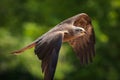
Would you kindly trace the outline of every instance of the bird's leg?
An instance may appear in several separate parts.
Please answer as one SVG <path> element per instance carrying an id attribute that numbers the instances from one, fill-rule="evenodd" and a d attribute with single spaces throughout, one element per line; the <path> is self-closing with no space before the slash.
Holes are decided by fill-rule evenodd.
<path id="1" fill-rule="evenodd" d="M 21 53 L 28 49 L 29 49 L 35 46 L 37 44 L 34 42 L 25 47 L 19 50 L 18 50 L 11 52 L 11 53 L 16 55 Z"/>

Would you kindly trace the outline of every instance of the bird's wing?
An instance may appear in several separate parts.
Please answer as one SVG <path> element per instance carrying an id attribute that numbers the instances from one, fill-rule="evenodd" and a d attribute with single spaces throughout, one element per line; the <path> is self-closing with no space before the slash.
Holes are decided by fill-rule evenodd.
<path id="1" fill-rule="evenodd" d="M 77 55 L 80 60 L 81 65 L 82 64 L 86 64 L 85 63 L 87 64 L 88 62 L 92 62 L 94 55 L 95 57 L 95 52 L 94 48 L 95 44 L 95 38 L 94 31 L 92 26 L 90 17 L 86 14 L 85 15 L 84 13 L 79 15 L 76 17 L 75 15 L 76 19 L 75 17 L 74 20 L 73 24 L 74 26 L 78 26 L 82 27 L 86 30 L 87 34 L 83 36 L 79 37 L 69 41 L 70 44 L 73 48 Z"/>
<path id="2" fill-rule="evenodd" d="M 59 53 L 59 51 L 61 47 L 63 37 L 63 33 L 56 32 L 55 34 L 55 32 L 53 33 L 48 34 L 41 39 L 36 43 L 35 52 L 35 53 L 38 57 L 41 61 L 42 59 L 42 66 L 41 64 L 42 70 L 42 71 L 44 74 L 44 80 L 52 80 L 53 79 L 56 67 Z"/>

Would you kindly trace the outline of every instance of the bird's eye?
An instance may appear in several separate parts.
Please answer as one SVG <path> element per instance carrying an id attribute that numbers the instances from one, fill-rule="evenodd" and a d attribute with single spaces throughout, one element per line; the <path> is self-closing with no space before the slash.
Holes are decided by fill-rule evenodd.
<path id="1" fill-rule="evenodd" d="M 74 31 L 78 32 L 82 31 L 82 29 L 77 29 Z"/>

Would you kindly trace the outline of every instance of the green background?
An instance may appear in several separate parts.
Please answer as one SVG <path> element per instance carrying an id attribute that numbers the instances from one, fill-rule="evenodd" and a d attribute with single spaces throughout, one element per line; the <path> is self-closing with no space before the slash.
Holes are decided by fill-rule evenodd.
<path id="1" fill-rule="evenodd" d="M 92 19 L 92 23 L 94 27 L 96 36 L 96 55 L 93 61 L 94 62 L 87 65 L 85 65 L 81 66 L 79 61 L 71 47 L 66 43 L 61 48 L 57 67 L 55 75 L 55 79 L 58 80 L 112 80 L 120 80 L 120 0 L 0 0 L 0 80 L 41 80 L 43 79 L 43 75 L 41 71 L 41 63 L 38 59 L 36 55 L 34 55 L 34 48 L 31 49 L 26 51 L 22 54 L 18 56 L 12 55 L 9 53 L 12 51 L 23 47 L 33 41 L 40 36 L 59 23 L 65 19 L 75 15 L 79 13 L 87 13 Z"/>

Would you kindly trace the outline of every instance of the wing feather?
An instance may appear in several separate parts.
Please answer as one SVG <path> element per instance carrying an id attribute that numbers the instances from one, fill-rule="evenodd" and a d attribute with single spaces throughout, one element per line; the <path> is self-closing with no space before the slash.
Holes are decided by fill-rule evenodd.
<path id="1" fill-rule="evenodd" d="M 86 30 L 87 34 L 82 36 L 69 41 L 70 44 L 73 48 L 80 60 L 80 63 L 83 64 L 89 64 L 87 63 L 92 62 L 93 58 L 95 55 L 95 48 L 94 50 L 95 42 L 95 36 L 92 24 L 91 25 L 91 20 L 89 16 L 88 15 L 83 13 L 84 14 L 77 15 L 74 19 L 73 25 L 75 26 L 79 26 L 84 28 Z"/>
<path id="2" fill-rule="evenodd" d="M 42 59 L 42 65 L 41 63 L 42 71 L 44 74 L 44 80 L 53 80 L 55 71 L 56 69 L 57 62 L 60 48 L 62 43 L 63 34 L 61 33 L 51 33 L 43 37 L 41 38 L 43 39 L 39 39 L 41 40 L 37 42 L 35 49 L 35 53 L 38 57 L 41 61 Z"/>

